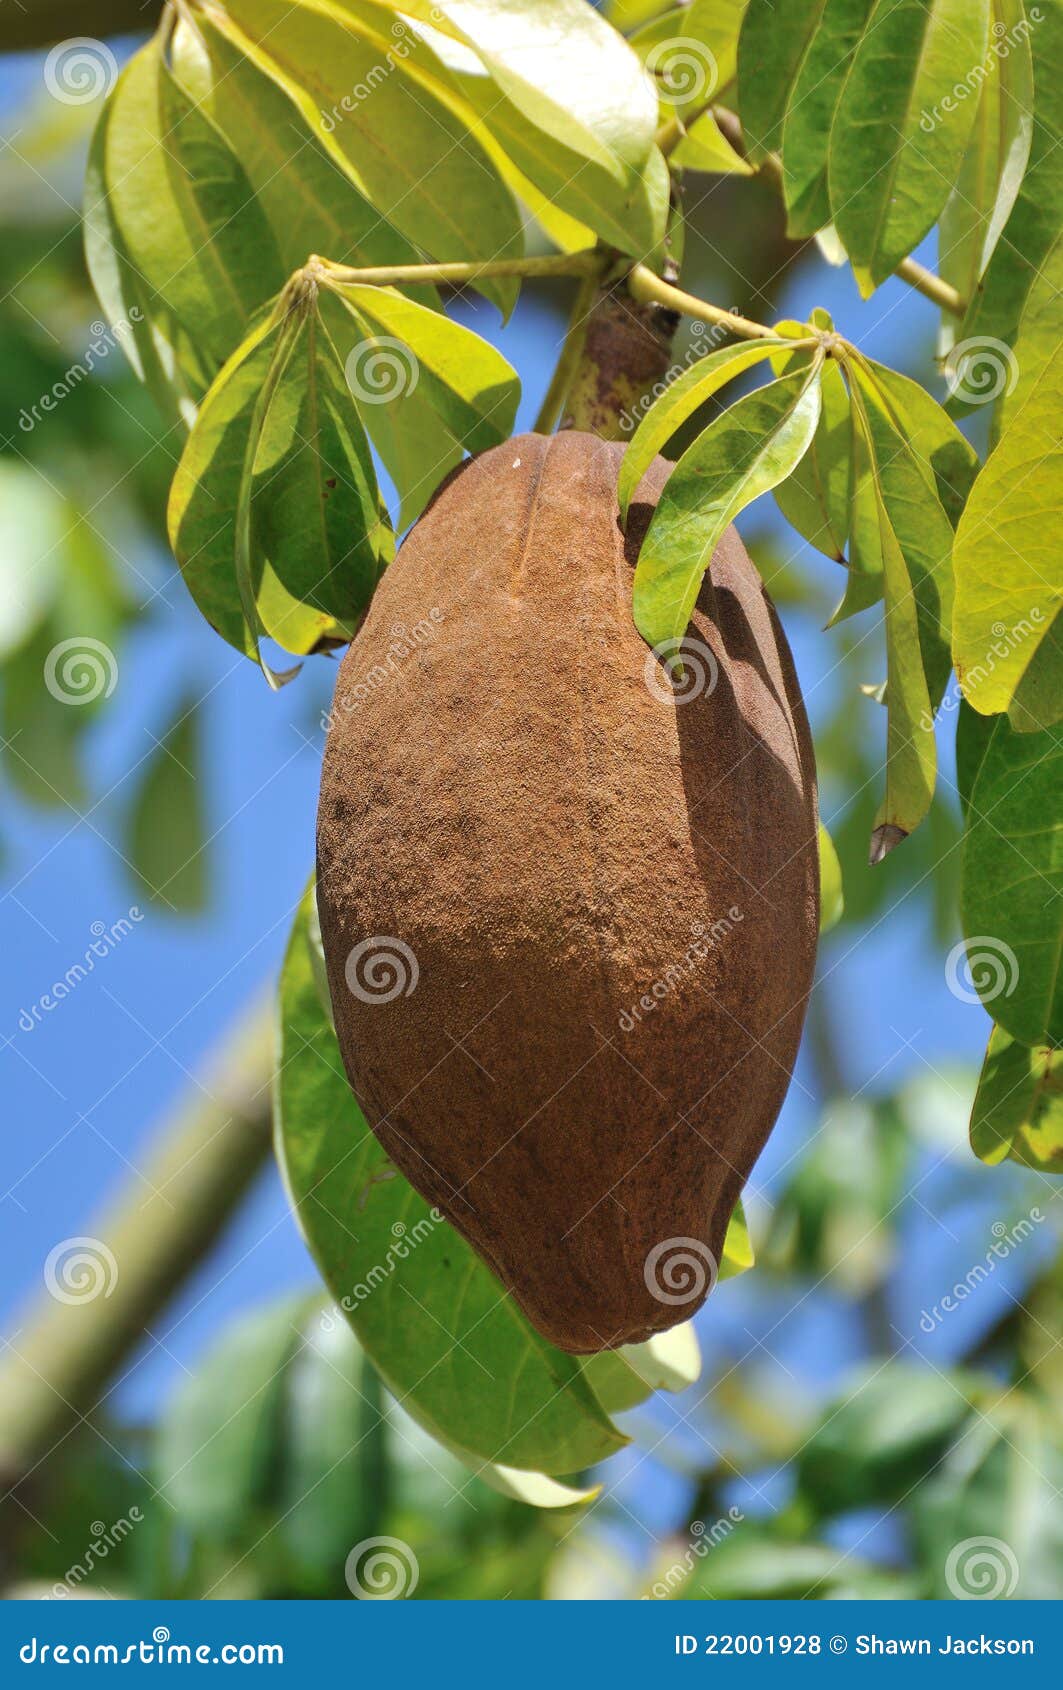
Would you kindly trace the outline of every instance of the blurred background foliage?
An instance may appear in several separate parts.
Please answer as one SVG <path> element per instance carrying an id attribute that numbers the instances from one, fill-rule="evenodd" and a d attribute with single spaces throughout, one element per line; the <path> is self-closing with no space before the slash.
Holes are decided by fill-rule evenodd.
<path id="1" fill-rule="evenodd" d="M 966 1126 L 986 1024 L 982 1010 L 950 1000 L 940 973 L 941 947 L 956 943 L 958 803 L 949 763 L 929 826 L 872 872 L 866 863 L 883 733 L 873 690 L 885 675 L 880 637 L 859 622 L 821 636 L 843 578 L 761 505 L 745 530 L 793 639 L 815 727 L 823 808 L 841 859 L 845 911 L 822 948 L 821 973 L 793 1095 L 746 1199 L 758 1268 L 716 1291 L 697 1323 L 705 1362 L 700 1382 L 620 1415 L 633 1442 L 587 1482 L 605 1486 L 588 1500 L 542 1509 L 499 1493 L 428 1436 L 389 1398 L 348 1328 L 319 1305 L 313 1271 L 293 1241 L 274 1284 L 242 1279 L 236 1308 L 215 1287 L 237 1266 L 238 1244 L 196 1280 L 193 1349 L 136 1394 L 117 1390 L 32 1473 L 5 1476 L 5 1580 L 9 1592 L 171 1596 L 348 1596 L 344 1559 L 354 1544 L 379 1535 L 398 1537 L 417 1557 L 417 1597 L 943 1596 L 953 1546 L 982 1534 L 1005 1540 L 1017 1560 L 1016 1597 L 1057 1595 L 1063 1568 L 1063 1525 L 1044 1476 L 1063 1473 L 1058 1325 L 1063 1283 L 1056 1190 L 1045 1176 L 1013 1165 L 989 1171 L 969 1153 Z M 96 106 L 62 106 L 44 95 L 36 58 L 4 67 L 0 267 L 0 627 L 7 888 L 18 906 L 38 862 L 87 833 L 106 860 L 70 858 L 85 902 L 105 884 L 163 924 L 154 966 L 219 973 L 217 912 L 248 889 L 254 850 L 282 852 L 286 894 L 248 918 L 270 940 L 256 956 L 258 978 L 270 977 L 309 863 L 312 817 L 247 789 L 240 774 L 259 716 L 284 709 L 312 780 L 335 666 L 318 657 L 281 703 L 240 675 L 240 707 L 219 732 L 212 694 L 229 685 L 230 665 L 202 655 L 212 637 L 190 611 L 164 545 L 164 502 L 181 443 L 111 346 L 87 376 L 70 375 L 103 330 L 84 270 L 77 216 L 84 157 Z M 763 319 L 828 304 L 845 329 L 931 383 L 935 312 L 892 283 L 867 306 L 814 249 L 787 243 L 771 188 L 739 179 L 693 178 L 684 282 Z M 529 286 L 504 337 L 489 306 L 462 298 L 451 308 L 504 347 L 525 381 L 522 421 L 531 420 L 564 325 L 565 285 Z M 152 678 L 149 709 L 125 687 L 73 709 L 44 684 L 48 654 L 74 635 L 100 642 L 131 675 Z M 44 1149 L 29 1064 L 60 1080 L 61 1059 L 6 1049 L 23 1142 L 10 1162 L 16 1184 Z M 17 1237 L 27 1257 L 12 1283 L 27 1290 L 58 1228 L 43 1206 Z M 129 1099 L 115 1137 L 130 1147 L 158 1110 L 152 1087 Z M 255 811 L 237 858 L 217 837 L 247 804 Z M 66 1213 L 99 1197 L 67 1171 Z M 273 1228 L 292 1224 L 272 1175 Z M 20 1002 L 37 987 L 22 987 L 5 1014 L 7 1046 Z M 60 387 L 62 402 L 35 416 L 40 397 Z M 186 1056 L 197 1061 L 209 1041 L 201 1029 Z"/>

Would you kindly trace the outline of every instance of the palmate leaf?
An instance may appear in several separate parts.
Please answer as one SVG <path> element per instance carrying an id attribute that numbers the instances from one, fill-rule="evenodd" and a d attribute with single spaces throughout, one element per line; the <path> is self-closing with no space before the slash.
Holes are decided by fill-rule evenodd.
<path id="1" fill-rule="evenodd" d="M 668 174 L 654 140 L 658 106 L 654 89 L 632 49 L 584 0 L 511 0 L 502 8 L 488 0 L 387 0 L 387 8 L 411 19 L 447 67 L 454 86 L 522 173 L 558 208 L 625 252 L 641 257 L 655 250 L 663 237 L 668 206 Z M 338 9 L 350 10 L 357 0 L 333 0 Z"/>
<path id="2" fill-rule="evenodd" d="M 360 28 L 360 6 L 330 6 L 327 0 L 302 0 L 294 7 L 285 0 L 234 0 L 226 8 L 240 47 L 274 75 L 331 158 L 377 211 L 428 257 L 472 261 L 519 255 L 524 251 L 520 219 L 514 199 L 466 123 L 413 72 L 417 39 L 391 44 L 385 51 Z M 516 296 L 515 282 L 484 280 L 476 285 L 506 311 Z M 366 8 L 372 21 L 376 8 Z"/>
<path id="3" fill-rule="evenodd" d="M 520 396 L 520 380 L 506 359 L 480 336 L 445 316 L 404 297 L 394 289 L 326 280 L 326 284 L 352 316 L 360 338 L 346 355 L 348 382 L 371 428 L 372 408 L 388 403 L 388 388 L 421 389 L 455 440 L 474 453 L 505 441 L 512 432 Z M 374 381 L 373 358 L 382 354 L 385 363 Z"/>
<path id="4" fill-rule="evenodd" d="M 204 402 L 174 478 L 168 514 L 171 543 L 191 593 L 211 625 L 237 649 L 255 658 L 262 632 L 296 655 L 314 651 L 330 639 L 351 637 L 390 550 L 390 531 L 380 517 L 375 477 L 364 433 L 328 339 L 317 332 L 315 312 L 302 308 L 290 313 L 280 310 L 260 324 L 226 364 Z"/>
<path id="5" fill-rule="evenodd" d="M 652 647 L 673 651 L 684 636 L 706 572 L 724 530 L 749 503 L 784 479 L 810 446 L 820 416 L 819 359 L 809 368 L 771 383 L 742 398 L 710 425 L 683 455 L 665 486 L 641 548 L 634 582 L 634 618 L 639 631 Z"/>
<path id="6" fill-rule="evenodd" d="M 981 1160 L 993 1166 L 1007 1159 L 1044 1172 L 1063 1173 L 1063 1051 L 1046 1046 L 1032 1048 L 1014 1039 L 1000 1026 L 991 1033 L 972 1111 L 970 1135 L 972 1149 Z"/>
<path id="7" fill-rule="evenodd" d="M 345 1078 L 335 1035 L 315 984 L 308 927 L 313 891 L 303 901 L 282 972 L 276 1114 L 277 1152 L 301 1228 L 333 1296 L 343 1308 L 367 1354 L 405 1409 L 439 1440 L 480 1460 L 559 1476 L 577 1472 L 617 1450 L 627 1441 L 609 1421 L 575 1357 L 556 1350 L 535 1332 L 472 1249 L 392 1168 L 361 1114 Z"/>
<path id="8" fill-rule="evenodd" d="M 1034 92 L 1033 61 L 1023 0 L 991 0 L 991 46 L 985 60 L 986 75 L 977 94 L 977 111 L 958 180 L 940 217 L 938 273 L 957 290 L 962 300 L 970 301 L 994 251 L 1019 193 L 1030 155 L 1033 132 Z M 956 337 L 956 323 L 952 318 L 943 320 L 947 345 Z"/>
<path id="9" fill-rule="evenodd" d="M 970 795 L 962 859 L 961 915 L 967 942 L 967 970 L 993 1019 L 1015 1039 L 1030 1047 L 1063 1043 L 1063 819 L 1058 798 L 1063 782 L 1063 745 L 1052 731 L 1018 734 L 1004 717 L 998 717 L 982 756 Z"/>
<path id="10" fill-rule="evenodd" d="M 958 175 L 975 113 L 974 101 L 953 98 L 958 76 L 983 61 L 988 43 L 989 0 L 877 0 L 855 53 L 835 114 L 829 146 L 829 191 L 835 226 L 867 291 L 884 281 L 933 226 Z"/>
<path id="11" fill-rule="evenodd" d="M 154 315 L 171 316 L 195 346 L 197 366 L 188 372 L 193 381 L 209 380 L 240 339 L 249 316 L 281 287 L 285 275 L 275 240 L 236 154 L 210 119 L 191 102 L 164 62 L 165 20 L 157 36 L 132 59 L 115 86 L 96 152 L 96 170 L 108 197 L 108 215 Z"/>
<path id="12" fill-rule="evenodd" d="M 1014 413 L 974 487 L 956 537 L 955 560 L 956 584 L 953 653 L 964 696 L 982 714 L 1008 711 L 1022 688 L 1023 726 L 1047 727 L 1063 716 L 1063 660 L 1053 632 L 1063 599 L 1063 522 L 1058 493 L 1063 457 L 1058 420 L 1063 402 L 1063 341 L 1058 343 Z"/>

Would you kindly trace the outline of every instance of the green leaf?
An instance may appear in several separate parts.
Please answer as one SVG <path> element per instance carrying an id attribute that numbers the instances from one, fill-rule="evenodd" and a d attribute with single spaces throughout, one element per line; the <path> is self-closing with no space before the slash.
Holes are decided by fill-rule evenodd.
<path id="1" fill-rule="evenodd" d="M 333 1584 L 352 1546 L 371 1534 L 373 1527 L 374 1486 L 380 1483 L 382 1417 L 377 1399 L 381 1392 L 349 1327 L 314 1308 L 304 1315 L 298 1348 L 288 1361 L 284 1378 L 283 1417 L 275 1426 L 274 1463 L 280 1483 L 277 1500 L 278 1532 L 300 1569 L 310 1569 Z"/>
<path id="2" fill-rule="evenodd" d="M 785 478 L 810 446 L 819 418 L 819 363 L 809 369 L 773 382 L 742 398 L 706 429 L 681 458 L 664 489 L 642 545 L 635 576 L 634 607 L 636 626 L 652 647 L 672 648 L 685 634 L 705 574 L 724 530 L 749 503 Z"/>
<path id="3" fill-rule="evenodd" d="M 298 316 L 262 322 L 227 363 L 206 398 L 175 475 L 168 512 L 171 543 L 191 593 L 208 621 L 237 649 L 254 658 L 260 630 L 298 655 L 352 636 L 390 550 L 390 536 L 379 515 L 375 475 L 359 418 L 329 338 L 321 332 L 310 300 L 297 308 Z"/>
<path id="4" fill-rule="evenodd" d="M 888 392 L 879 383 L 876 373 L 856 364 L 852 378 L 861 396 L 861 418 L 866 427 L 878 494 L 901 553 L 915 603 L 924 676 L 932 710 L 938 707 L 951 667 L 950 645 L 953 599 L 953 527 L 939 499 L 933 464 L 909 435 L 911 425 L 907 411 L 895 409 Z M 951 430 L 952 426 L 942 413 L 942 421 Z"/>
<path id="5" fill-rule="evenodd" d="M 865 358 L 862 362 L 884 399 L 894 427 L 904 441 L 908 451 L 922 466 L 926 480 L 936 487 L 937 497 L 954 530 L 957 526 L 981 467 L 977 453 L 946 412 L 920 383 L 874 360 Z"/>
<path id="6" fill-rule="evenodd" d="M 722 1281 L 737 1276 L 755 1266 L 755 1253 L 742 1200 L 740 1197 L 730 1218 L 725 1236 L 722 1259 L 720 1265 L 719 1276 Z"/>
<path id="7" fill-rule="evenodd" d="M 354 316 L 362 340 L 346 357 L 347 383 L 364 413 L 390 400 L 396 387 L 409 392 L 419 386 L 453 438 L 472 453 L 506 441 L 512 432 L 520 396 L 520 380 L 506 359 L 479 335 L 447 317 L 403 297 L 393 289 L 329 281 L 328 286 Z"/>
<path id="8" fill-rule="evenodd" d="M 276 1481 L 276 1455 L 286 1366 L 299 1342 L 299 1321 L 305 1309 L 305 1297 L 270 1306 L 228 1330 L 166 1408 L 159 1427 L 156 1456 L 159 1487 L 186 1527 L 214 1538 L 234 1539 L 246 1528 L 249 1510 L 262 1500 Z"/>
<path id="9" fill-rule="evenodd" d="M 832 124 L 854 50 L 867 24 L 873 0 L 824 0 L 817 25 L 806 43 L 786 99 L 782 130 L 783 186 L 788 213 L 788 233 L 794 238 L 813 235 L 831 224 L 832 216 L 828 188 L 828 153 Z"/>
<path id="10" fill-rule="evenodd" d="M 436 259 L 473 261 L 522 255 L 523 239 L 519 214 L 512 195 L 464 119 L 416 72 L 417 40 L 407 29 L 398 40 L 374 33 L 382 21 L 379 9 L 355 5 L 331 6 L 324 0 L 234 0 L 225 10 L 237 29 L 226 33 L 261 65 L 268 66 L 330 158 L 380 214 L 421 251 Z M 483 279 L 474 285 L 507 312 L 516 296 L 515 281 Z"/>
<path id="11" fill-rule="evenodd" d="M 322 143 L 319 113 L 309 125 L 304 109 L 290 96 L 276 67 L 267 58 L 242 51 L 241 38 L 223 14 L 196 10 L 174 39 L 175 74 L 191 77 L 190 58 L 198 69 L 197 83 L 203 82 L 202 61 L 206 62 L 206 87 L 199 95 L 208 113 L 235 148 L 281 252 L 285 277 L 318 252 L 337 262 L 366 267 L 419 262 L 420 253 L 356 188 Z M 434 299 L 433 289 L 420 289 L 421 299 Z"/>
<path id="12" fill-rule="evenodd" d="M 998 718 L 985 717 L 973 710 L 961 696 L 957 718 L 956 743 L 957 794 L 965 823 L 975 782 Z"/>
<path id="13" fill-rule="evenodd" d="M 993 1019 L 1019 1041 L 1030 1046 L 1063 1043 L 1063 821 L 1058 798 L 1063 780 L 1063 745 L 1051 731 L 1017 734 L 1003 717 L 998 719 L 984 754 L 971 795 L 962 862 L 961 908 L 969 976 Z M 959 974 L 959 957 L 951 972 L 961 996 L 973 997 Z"/>
<path id="14" fill-rule="evenodd" d="M 972 1150 L 984 1162 L 994 1166 L 1007 1159 L 1042 1172 L 1063 1174 L 1063 1050 L 1043 1046 L 1032 1048 L 1011 1038 L 1002 1027 L 995 1027 L 991 1033 L 972 1111 L 970 1134 Z"/>
<path id="15" fill-rule="evenodd" d="M 753 169 L 742 156 L 738 154 L 721 131 L 711 112 L 706 112 L 693 123 L 671 155 L 673 164 L 681 168 L 708 174 L 727 174 L 750 175 Z"/>
<path id="16" fill-rule="evenodd" d="M 877 863 L 918 826 L 929 810 L 935 785 L 936 763 L 932 706 L 921 645 L 924 629 L 914 583 L 886 502 L 884 482 L 890 467 L 889 445 L 884 459 L 878 455 L 873 429 L 881 433 L 881 425 L 862 385 L 854 384 L 853 396 L 858 399 L 858 432 L 866 455 L 867 473 L 855 478 L 853 533 L 876 532 L 881 556 L 887 654 L 887 734 L 884 799 L 878 812 L 871 844 L 871 863 Z M 893 508 L 902 512 L 907 520 L 916 516 L 898 497 Z M 933 590 L 933 574 L 923 580 Z M 926 633 L 933 639 L 934 620 Z M 933 611 L 933 591 L 927 594 Z"/>
<path id="17" fill-rule="evenodd" d="M 826 0 L 806 0 L 780 7 L 771 0 L 749 0 L 742 27 L 738 53 L 739 110 L 749 157 L 755 164 L 782 147 L 784 118 L 791 89 L 820 29 Z"/>
<path id="18" fill-rule="evenodd" d="M 576 1358 L 553 1348 L 533 1330 L 474 1251 L 397 1175 L 370 1131 L 347 1084 L 334 1032 L 320 1003 L 310 956 L 308 926 L 312 891 L 302 903 L 285 962 L 281 986 L 281 1038 L 276 1099 L 277 1152 L 302 1230 L 333 1296 L 339 1301 L 366 1352 L 400 1402 L 432 1435 L 483 1460 L 557 1476 L 577 1472 L 610 1454 L 627 1442 L 603 1412 Z"/>
<path id="19" fill-rule="evenodd" d="M 701 1355 L 693 1324 L 683 1323 L 640 1344 L 628 1346 L 583 1358 L 584 1372 L 604 1409 L 611 1414 L 624 1411 L 639 1405 L 658 1389 L 679 1392 L 697 1382 L 701 1373 Z"/>
<path id="20" fill-rule="evenodd" d="M 211 120 L 191 102 L 164 62 L 161 34 L 134 56 L 115 86 L 110 115 L 102 133 L 102 170 L 109 197 L 109 215 L 145 288 L 153 311 L 170 312 L 203 355 L 208 379 L 240 341 L 250 314 L 281 287 L 285 276 L 276 242 L 238 158 Z"/>
<path id="21" fill-rule="evenodd" d="M 966 1379 L 895 1359 L 884 1366 L 877 1362 L 864 1372 L 841 1398 L 829 1405 L 797 1458 L 798 1483 L 807 1501 L 818 1514 L 828 1515 L 877 1504 L 902 1502 L 940 1459 L 970 1412 L 970 1384 Z"/>
<path id="22" fill-rule="evenodd" d="M 518 167 L 555 205 L 625 252 L 641 257 L 654 250 L 664 235 L 669 179 L 654 144 L 658 105 L 653 87 L 632 49 L 584 0 L 514 0 L 502 10 L 489 0 L 388 0 L 388 9 L 418 20 L 434 51 L 444 60 L 455 86 Z M 336 10 L 353 11 L 357 0 L 335 0 Z M 454 43 L 472 51 L 455 54 Z"/>
<path id="23" fill-rule="evenodd" d="M 732 82 L 736 74 L 738 37 L 746 0 L 692 0 L 691 4 L 674 5 L 648 20 L 630 39 L 653 79 L 665 114 L 671 111 L 683 116 L 702 110 Z"/>
<path id="24" fill-rule="evenodd" d="M 1014 415 L 974 486 L 956 537 L 955 556 L 956 594 L 952 649 L 964 696 L 983 715 L 1006 711 L 1052 628 L 1063 600 L 1063 517 L 1058 494 L 1063 455 L 1058 421 L 1063 400 L 1063 344 L 1062 340 Z M 1048 726 L 1063 715 L 1063 664 L 1049 647 L 1050 684 L 1037 687 L 1036 709 L 1044 714 L 1039 726 Z"/>
<path id="25" fill-rule="evenodd" d="M 115 103 L 108 101 L 103 108 L 91 142 L 84 192 L 82 216 L 87 267 L 98 298 L 109 323 L 139 379 L 144 382 L 164 418 L 182 431 L 190 426 L 194 413 L 194 395 L 202 390 L 203 378 L 198 371 L 191 382 L 179 363 L 177 352 L 167 334 L 166 311 L 133 263 L 116 222 L 107 184 L 106 162 Z"/>
<path id="26" fill-rule="evenodd" d="M 857 272 L 867 272 L 872 287 L 884 281 L 933 226 L 958 175 L 975 113 L 974 101 L 954 98 L 958 79 L 984 59 L 988 40 L 989 0 L 876 0 L 840 97 L 829 143 L 829 185 L 835 225 Z"/>
<path id="27" fill-rule="evenodd" d="M 939 1468 L 914 1490 L 911 1503 L 919 1561 L 930 1570 L 930 1584 L 925 1594 L 934 1600 L 951 1598 L 1053 1600 L 1063 1573 L 1063 1519 L 1053 1500 L 1063 1484 L 1063 1454 L 1053 1406 L 1015 1388 L 983 1416 L 975 1416 Z"/>
<path id="28" fill-rule="evenodd" d="M 784 348 L 789 343 L 774 339 L 740 342 L 706 354 L 673 381 L 644 415 L 625 452 L 618 479 L 618 499 L 622 520 L 626 521 L 631 501 L 646 470 L 683 423 L 723 386 L 739 374 Z"/>
<path id="29" fill-rule="evenodd" d="M 826 828 L 820 822 L 819 829 L 820 894 L 821 909 L 820 920 L 820 934 L 828 932 L 840 921 L 844 913 L 844 896 L 841 865 L 834 844 Z"/>
<path id="30" fill-rule="evenodd" d="M 958 334 L 960 341 L 979 345 L 991 340 L 1013 345 L 1025 302 L 1063 225 L 1063 113 L 1057 93 L 1063 79 L 1063 5 L 1060 0 L 1037 0 L 1038 21 L 1034 24 L 1030 7 L 1029 43 L 1033 59 L 1035 90 L 1033 135 L 1028 166 L 1016 201 Z"/>
<path id="31" fill-rule="evenodd" d="M 147 895 L 178 913 L 202 912 L 208 902 L 209 886 L 206 855 L 207 824 L 204 800 L 199 712 L 194 698 L 186 697 L 178 704 L 171 726 L 149 756 L 136 791 L 128 822 L 127 855 L 134 873 Z"/>
<path id="32" fill-rule="evenodd" d="M 808 543 L 838 562 L 844 562 L 844 550 L 848 536 L 851 466 L 851 426 L 847 391 L 836 361 L 825 362 L 822 373 L 821 414 L 811 446 L 789 477 L 775 489 L 774 497 L 784 516 Z M 773 357 L 773 368 L 777 376 L 807 365 L 811 353 L 797 352 Z M 794 333 L 801 325 L 779 325 L 780 332 Z"/>
<path id="33" fill-rule="evenodd" d="M 478 1470 L 477 1477 L 501 1494 L 529 1506 L 541 1509 L 573 1508 L 594 1500 L 601 1492 L 601 1486 L 573 1487 L 540 1473 L 528 1472 L 496 1464 L 490 1464 Z"/>
<path id="34" fill-rule="evenodd" d="M 956 184 L 941 214 L 938 273 L 957 290 L 963 301 L 970 301 L 994 251 L 1018 195 L 1029 158 L 1033 132 L 1034 89 L 1033 64 L 1023 0 L 991 0 L 992 40 L 982 68 L 987 72 L 977 95 L 976 117 Z M 953 339 L 955 325 L 949 321 L 947 339 Z"/>

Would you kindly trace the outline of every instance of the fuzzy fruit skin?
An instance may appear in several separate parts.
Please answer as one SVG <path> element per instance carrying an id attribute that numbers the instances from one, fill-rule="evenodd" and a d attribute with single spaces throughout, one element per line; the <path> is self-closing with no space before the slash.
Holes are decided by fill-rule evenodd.
<path id="1" fill-rule="evenodd" d="M 733 529 L 718 548 L 688 635 L 712 651 L 717 678 L 690 696 L 674 696 L 631 620 L 631 577 L 639 538 L 671 466 L 658 458 L 645 477 L 626 541 L 618 526 L 615 489 L 622 447 L 571 432 L 518 437 L 459 468 L 404 543 L 341 666 L 327 745 L 318 821 L 318 904 L 337 1032 L 350 1082 L 373 1130 L 404 1175 L 464 1233 L 548 1340 L 578 1354 L 640 1341 L 693 1315 L 710 1288 L 731 1211 L 774 1123 L 791 1075 L 814 967 L 819 901 L 816 785 L 811 739 L 788 647 L 756 570 Z M 376 936 L 402 940 L 416 959 L 416 987 L 389 997 L 392 978 L 347 977 L 351 950 Z"/>

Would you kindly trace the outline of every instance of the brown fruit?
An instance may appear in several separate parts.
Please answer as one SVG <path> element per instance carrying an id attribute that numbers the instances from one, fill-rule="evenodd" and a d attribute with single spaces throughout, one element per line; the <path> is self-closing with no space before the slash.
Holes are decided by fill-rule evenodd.
<path id="1" fill-rule="evenodd" d="M 732 1209 L 774 1122 L 791 1074 L 812 977 L 818 920 L 817 818 L 813 748 L 789 650 L 755 568 L 732 529 L 719 547 L 688 633 L 687 684 L 674 690 L 631 622 L 631 576 L 639 539 L 671 466 L 658 459 L 646 476 L 626 541 L 618 525 L 615 486 L 622 448 L 575 432 L 517 438 L 466 463 L 442 489 L 389 568 L 340 671 L 325 760 L 318 826 L 318 900 L 335 1020 L 349 1079 L 371 1125 L 397 1167 L 469 1238 L 541 1332 L 563 1349 L 586 1353 L 640 1340 L 691 1316 L 709 1291 Z"/>

